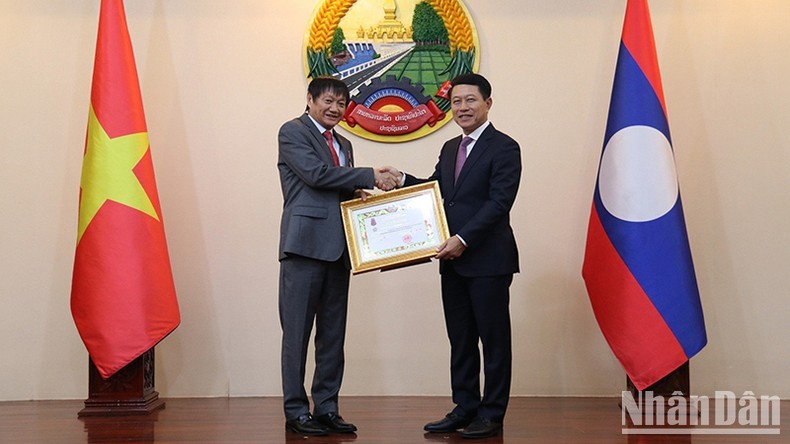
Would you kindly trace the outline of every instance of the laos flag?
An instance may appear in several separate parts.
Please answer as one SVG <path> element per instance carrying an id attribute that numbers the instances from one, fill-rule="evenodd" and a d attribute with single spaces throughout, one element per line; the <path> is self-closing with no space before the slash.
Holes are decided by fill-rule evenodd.
<path id="1" fill-rule="evenodd" d="M 643 390 L 678 368 L 704 347 L 707 341 L 702 311 L 685 224 L 673 151 L 647 0 L 628 0 L 613 87 L 607 124 L 590 217 L 585 255 L 582 273 L 596 318 L 606 340 L 636 387 Z"/>

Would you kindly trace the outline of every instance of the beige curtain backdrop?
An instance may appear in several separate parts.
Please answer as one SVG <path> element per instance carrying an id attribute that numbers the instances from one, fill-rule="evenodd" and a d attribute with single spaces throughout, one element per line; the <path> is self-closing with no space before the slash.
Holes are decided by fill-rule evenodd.
<path id="1" fill-rule="evenodd" d="M 127 0 L 126 9 L 138 67 L 172 263 L 183 317 L 182 325 L 157 348 L 157 388 L 164 397 L 252 396 L 280 395 L 277 248 L 281 197 L 276 167 L 276 134 L 280 124 L 304 111 L 305 89 L 301 53 L 303 36 L 319 0 Z M 790 179 L 790 1 L 776 0 L 653 0 L 650 4 L 689 234 L 706 318 L 709 344 L 691 363 L 694 393 L 711 395 L 715 389 L 790 397 L 788 338 Z M 620 394 L 626 378 L 597 328 L 580 274 L 588 219 L 626 0 L 465 0 L 479 31 L 482 56 L 480 70 L 494 85 L 493 123 L 522 143 L 524 168 L 521 189 L 512 214 L 523 265 L 511 288 L 515 366 L 512 395 L 606 396 Z M 80 171 L 87 120 L 99 0 L 0 0 L 0 206 L 0 400 L 83 398 L 87 395 L 87 356 L 69 313 L 69 294 L 75 242 Z M 344 395 L 449 395 L 448 347 L 440 304 L 437 265 L 433 263 L 390 272 L 368 274 L 352 278 Z M 358 165 L 392 164 L 420 176 L 432 172 L 441 142 L 459 133 L 452 123 L 432 135 L 407 144 L 374 143 L 352 136 Z"/>

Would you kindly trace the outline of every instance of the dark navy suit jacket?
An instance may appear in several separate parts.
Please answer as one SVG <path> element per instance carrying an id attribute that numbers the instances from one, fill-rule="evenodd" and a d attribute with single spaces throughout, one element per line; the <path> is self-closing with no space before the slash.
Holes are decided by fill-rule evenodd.
<path id="1" fill-rule="evenodd" d="M 454 177 L 456 156 L 462 136 L 447 141 L 442 148 L 433 174 L 428 179 L 420 179 L 407 174 L 405 185 L 412 185 L 437 179 L 444 201 L 444 207 L 451 235 L 457 234 L 467 243 L 467 248 L 462 255 L 452 262 L 453 269 L 461 276 L 495 276 L 515 273 L 519 271 L 518 251 L 510 220 L 509 214 L 516 197 L 521 177 L 521 157 L 519 144 L 510 137 L 494 128 L 491 123 L 476 142 L 464 165 L 456 183 Z M 443 260 L 439 270 L 444 271 L 445 264 Z"/>

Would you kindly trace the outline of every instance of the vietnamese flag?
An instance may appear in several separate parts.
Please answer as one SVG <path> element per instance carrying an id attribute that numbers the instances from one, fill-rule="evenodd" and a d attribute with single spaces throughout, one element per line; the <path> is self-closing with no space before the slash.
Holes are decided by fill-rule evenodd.
<path id="1" fill-rule="evenodd" d="M 180 317 L 168 254 L 134 57 L 126 21 L 122 0 L 102 0 L 100 14 L 86 142 L 82 171 L 78 229 L 71 297 L 71 309 L 76 326 L 92 360 L 103 378 L 108 378 L 158 343 L 179 325 Z"/>
<path id="2" fill-rule="evenodd" d="M 582 272 L 594 313 L 604 337 L 636 387 L 643 391 L 682 365 L 701 350 L 707 343 L 704 320 L 685 222 L 650 16 L 646 0 L 628 0 L 597 181 L 593 197 L 584 262 Z"/>

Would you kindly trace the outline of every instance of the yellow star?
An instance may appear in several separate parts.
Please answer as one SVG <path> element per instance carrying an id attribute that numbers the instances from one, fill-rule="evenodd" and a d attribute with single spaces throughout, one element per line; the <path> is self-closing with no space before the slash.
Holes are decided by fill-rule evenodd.
<path id="1" fill-rule="evenodd" d="M 80 205 L 78 229 L 78 243 L 90 223 L 106 200 L 110 200 L 123 204 L 147 214 L 157 220 L 159 219 L 149 197 L 132 170 L 138 164 L 149 148 L 148 133 L 144 132 L 110 138 L 98 120 L 91 105 L 89 116 L 86 150 L 83 162 L 81 185 L 82 192 Z"/>

